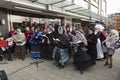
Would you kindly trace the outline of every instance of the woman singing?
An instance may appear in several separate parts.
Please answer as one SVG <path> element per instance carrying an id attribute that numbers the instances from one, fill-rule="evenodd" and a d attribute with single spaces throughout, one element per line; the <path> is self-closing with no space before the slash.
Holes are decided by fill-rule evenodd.
<path id="1" fill-rule="evenodd" d="M 109 66 L 109 68 L 112 68 L 112 57 L 115 52 L 115 47 L 116 43 L 119 39 L 119 35 L 117 31 L 115 30 L 111 30 L 109 35 L 107 36 L 106 40 L 103 41 L 103 47 L 104 45 L 103 50 L 106 54 L 106 64 L 105 62 L 104 66 Z"/>

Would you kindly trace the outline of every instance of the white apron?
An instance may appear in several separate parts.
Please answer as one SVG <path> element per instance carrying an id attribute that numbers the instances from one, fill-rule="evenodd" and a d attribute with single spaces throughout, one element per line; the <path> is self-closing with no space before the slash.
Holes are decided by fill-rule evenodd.
<path id="1" fill-rule="evenodd" d="M 100 39 L 98 37 L 97 42 L 97 47 L 96 45 L 97 49 L 97 59 L 101 59 L 104 58 L 103 52 Z"/>

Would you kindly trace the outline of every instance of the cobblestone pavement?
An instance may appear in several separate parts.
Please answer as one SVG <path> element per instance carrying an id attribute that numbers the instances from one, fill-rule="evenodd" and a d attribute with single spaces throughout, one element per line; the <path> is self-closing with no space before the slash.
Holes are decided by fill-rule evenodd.
<path id="1" fill-rule="evenodd" d="M 81 75 L 80 72 L 74 69 L 74 65 L 72 64 L 72 60 L 67 63 L 65 68 L 61 70 L 62 69 L 59 69 L 55 66 L 54 61 L 43 60 L 41 59 L 43 62 L 44 63 L 40 63 L 38 68 L 37 69 L 36 65 L 30 65 L 31 61 L 32 62 L 34 61 L 28 56 L 24 61 L 17 59 L 13 61 L 7 61 L 8 64 L 0 64 L 0 70 L 5 70 L 6 73 L 9 79 L 10 80 L 120 80 L 120 52 L 119 52 L 120 50 L 116 50 L 116 52 L 114 56 L 113 57 L 113 68 L 109 69 L 108 67 L 103 66 L 104 62 L 106 61 L 102 60 L 104 61 L 97 61 L 97 64 L 96 65 L 89 68 L 84 72 L 85 73 Z"/>

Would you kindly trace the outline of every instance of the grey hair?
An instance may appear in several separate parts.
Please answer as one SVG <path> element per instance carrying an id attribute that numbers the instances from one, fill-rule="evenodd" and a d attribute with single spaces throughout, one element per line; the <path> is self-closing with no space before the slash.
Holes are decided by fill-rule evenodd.
<path id="1" fill-rule="evenodd" d="M 17 29 L 17 32 L 22 33 L 21 30 L 22 29 Z"/>
<path id="2" fill-rule="evenodd" d="M 119 34 L 117 30 L 112 29 L 110 32 L 111 32 L 118 36 Z"/>

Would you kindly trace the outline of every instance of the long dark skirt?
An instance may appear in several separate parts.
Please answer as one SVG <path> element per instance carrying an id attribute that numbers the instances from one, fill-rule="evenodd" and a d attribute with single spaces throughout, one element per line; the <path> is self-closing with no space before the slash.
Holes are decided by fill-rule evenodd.
<path id="1" fill-rule="evenodd" d="M 97 56 L 97 49 L 96 44 L 88 44 L 87 50 L 88 48 L 87 52 L 91 57 L 91 59 L 94 65 L 96 62 L 95 63 Z"/>
<path id="2" fill-rule="evenodd" d="M 42 44 L 32 44 L 31 47 L 30 56 L 32 52 L 33 53 L 39 53 L 39 56 L 37 57 L 41 58 L 42 56 Z M 33 57 L 32 55 L 31 57 Z"/>
<path id="3" fill-rule="evenodd" d="M 82 47 L 78 47 L 78 51 L 73 55 L 73 59 L 75 67 L 80 70 L 83 70 L 91 66 L 92 66 L 91 57 L 86 53 L 87 52 L 83 50 Z"/>
<path id="4" fill-rule="evenodd" d="M 47 45 L 49 44 L 43 44 L 42 51 L 42 57 L 45 59 L 52 59 L 52 54 L 54 47 L 55 46 L 51 44 Z"/>
<path id="5" fill-rule="evenodd" d="M 31 51 L 34 52 L 41 52 L 42 50 L 42 44 L 32 44 L 31 47 Z"/>
<path id="6" fill-rule="evenodd" d="M 69 46 L 68 49 L 69 58 L 71 58 L 73 56 L 74 52 L 73 46 Z"/>
<path id="7" fill-rule="evenodd" d="M 24 60 L 25 58 L 26 53 L 27 54 L 25 45 L 21 46 L 17 46 L 16 44 L 14 52 L 14 57 L 20 58 Z"/>

